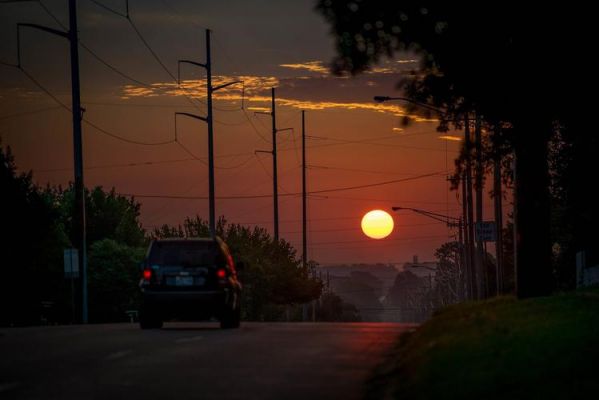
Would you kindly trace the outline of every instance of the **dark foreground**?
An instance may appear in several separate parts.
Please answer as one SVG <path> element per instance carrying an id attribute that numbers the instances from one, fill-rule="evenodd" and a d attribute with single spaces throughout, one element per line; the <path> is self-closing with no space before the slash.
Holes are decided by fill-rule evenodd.
<path id="1" fill-rule="evenodd" d="M 0 398 L 57 399 L 150 399 L 158 398 L 231 399 L 356 399 L 364 397 L 365 383 L 371 372 L 397 340 L 399 334 L 410 329 L 409 325 L 386 323 L 246 323 L 238 330 L 220 330 L 215 323 L 167 323 L 163 330 L 141 331 L 136 324 L 126 324 L 0 329 Z"/>

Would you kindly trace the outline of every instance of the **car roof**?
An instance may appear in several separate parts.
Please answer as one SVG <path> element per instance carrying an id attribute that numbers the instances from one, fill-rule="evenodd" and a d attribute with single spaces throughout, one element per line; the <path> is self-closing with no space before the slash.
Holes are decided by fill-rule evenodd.
<path id="1" fill-rule="evenodd" d="M 215 242 L 215 238 L 209 237 L 200 237 L 184 238 L 174 237 L 172 238 L 166 238 L 156 239 L 153 241 L 158 242 L 209 242 Z"/>

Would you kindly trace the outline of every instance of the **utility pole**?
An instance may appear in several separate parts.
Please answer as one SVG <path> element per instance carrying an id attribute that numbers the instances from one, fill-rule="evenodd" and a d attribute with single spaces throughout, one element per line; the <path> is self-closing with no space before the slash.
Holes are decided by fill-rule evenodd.
<path id="1" fill-rule="evenodd" d="M 458 293 L 461 302 L 467 298 L 468 298 L 467 289 L 466 279 L 467 273 L 465 261 L 465 255 L 464 248 L 465 250 L 464 242 L 463 227 L 464 229 L 463 218 L 460 218 L 458 222 L 458 240 L 460 252 L 460 266 L 461 272 L 460 287 Z"/>
<path id="2" fill-rule="evenodd" d="M 302 259 L 304 268 L 307 268 L 308 264 L 307 251 L 307 203 L 306 180 L 306 176 L 305 131 L 305 111 L 302 109 Z M 308 304 L 304 304 L 303 307 L 302 318 L 304 322 L 308 319 Z M 314 300 L 312 303 L 312 309 L 314 309 Z"/>
<path id="3" fill-rule="evenodd" d="M 465 122 L 465 138 L 466 160 L 466 190 L 467 216 L 468 224 L 467 222 L 469 240 L 468 247 L 468 256 L 470 260 L 472 281 L 471 282 L 472 290 L 474 299 L 480 299 L 479 273 L 477 260 L 474 256 L 475 252 L 474 242 L 475 238 L 473 209 L 472 186 L 472 170 L 471 149 L 470 120 L 468 115 L 466 115 Z"/>
<path id="4" fill-rule="evenodd" d="M 208 154 L 209 182 L 209 222 L 210 232 L 213 237 L 216 235 L 215 199 L 214 166 L 214 149 L 213 126 L 212 93 L 213 95 L 212 80 L 211 51 L 210 29 L 206 29 L 205 33 L 206 51 L 206 65 L 205 67 L 207 75 L 207 114 L 208 136 Z"/>
<path id="5" fill-rule="evenodd" d="M 273 172 L 273 199 L 274 221 L 274 239 L 278 244 L 279 238 L 279 225 L 278 202 L 278 187 L 277 164 L 277 139 L 276 116 L 275 93 L 275 89 L 274 86 L 271 90 L 271 108 L 272 130 L 272 150 Z"/>
<path id="6" fill-rule="evenodd" d="M 501 157 L 497 148 L 494 155 L 494 206 L 496 230 L 496 288 L 498 297 L 503 293 L 503 229 L 502 195 L 501 172 Z"/>
<path id="7" fill-rule="evenodd" d="M 475 119 L 475 138 L 476 160 L 476 180 L 475 184 L 476 188 L 476 224 L 477 230 L 482 226 L 483 220 L 483 173 L 481 119 L 477 112 Z M 482 238 L 477 231 L 476 243 L 477 252 L 476 253 L 479 276 L 478 278 L 480 287 L 479 297 L 486 298 L 488 295 L 488 276 L 484 261 L 485 253 Z"/>
<path id="8" fill-rule="evenodd" d="M 74 169 L 74 203 L 72 227 L 73 231 L 73 246 L 78 249 L 78 261 L 81 268 L 80 280 L 81 292 L 81 320 L 84 324 L 88 322 L 87 270 L 85 195 L 83 172 L 83 147 L 81 122 L 83 110 L 80 101 L 80 79 L 79 75 L 78 38 L 76 0 L 69 0 L 69 28 L 68 32 L 54 29 L 36 24 L 24 23 L 17 24 L 17 36 L 18 68 L 22 70 L 20 52 L 20 27 L 27 27 L 36 29 L 62 37 L 68 40 L 70 45 L 71 79 L 72 109 L 73 137 Z"/>
<path id="9" fill-rule="evenodd" d="M 473 271 L 470 254 L 470 244 L 471 240 L 470 235 L 470 221 L 468 218 L 467 186 L 466 172 L 464 171 L 461 176 L 462 196 L 462 212 L 464 245 L 462 250 L 465 268 L 465 283 L 467 298 L 471 301 L 474 297 L 474 290 L 472 285 L 473 279 L 472 275 Z"/>
<path id="10" fill-rule="evenodd" d="M 178 60 L 178 83 L 180 83 L 180 68 L 181 64 L 189 64 L 201 67 L 206 70 L 207 78 L 207 115 L 204 117 L 193 114 L 182 112 L 175 113 L 175 115 L 182 115 L 201 120 L 207 123 L 208 131 L 208 170 L 209 202 L 209 227 L 211 236 L 215 237 L 216 233 L 215 198 L 214 155 L 213 109 L 213 93 L 218 90 L 237 83 L 242 83 L 242 81 L 234 81 L 214 87 L 212 85 L 211 45 L 211 30 L 205 29 L 206 59 L 206 63 L 201 63 L 188 60 Z"/>
<path id="11" fill-rule="evenodd" d="M 256 114 L 265 114 L 271 116 L 272 124 L 272 151 L 256 150 L 256 153 L 268 153 L 272 155 L 273 163 L 273 202 L 274 224 L 274 239 L 277 243 L 279 239 L 279 223 L 278 200 L 278 185 L 277 162 L 277 133 L 288 130 L 292 130 L 292 128 L 277 129 L 276 124 L 276 114 L 275 91 L 274 86 L 271 90 L 271 112 L 256 112 Z"/>
<path id="12" fill-rule="evenodd" d="M 302 110 L 302 257 L 305 268 L 308 264 L 307 251 L 307 204 L 306 181 L 306 165 L 305 142 L 305 112 L 306 111 Z"/>
<path id="13" fill-rule="evenodd" d="M 79 240 L 78 246 L 81 250 L 79 260 L 82 267 L 81 279 L 82 301 L 82 321 L 85 325 L 88 321 L 87 268 L 86 227 L 85 200 L 85 193 L 83 171 L 83 151 L 81 122 L 82 118 L 82 111 L 80 101 L 80 78 L 79 74 L 78 39 L 76 0 L 69 0 L 69 34 L 71 66 L 71 77 L 73 134 L 75 177 L 75 210 L 78 227 L 77 232 Z"/>
<path id="14" fill-rule="evenodd" d="M 470 221 L 468 218 L 468 204 L 466 190 L 466 171 L 464 171 L 461 176 L 462 182 L 462 215 L 464 234 L 464 247 L 463 251 L 464 259 L 464 263 L 466 270 L 466 291 L 468 299 L 471 300 L 474 298 L 474 289 L 472 286 L 472 259 L 470 256 Z"/>

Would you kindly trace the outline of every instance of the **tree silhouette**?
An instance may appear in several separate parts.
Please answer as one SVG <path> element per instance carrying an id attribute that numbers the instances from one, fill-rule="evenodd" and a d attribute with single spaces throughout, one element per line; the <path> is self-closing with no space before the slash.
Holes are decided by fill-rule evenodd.
<path id="1" fill-rule="evenodd" d="M 591 13 L 586 14 L 578 6 L 559 3 L 537 7 L 512 2 L 456 3 L 449 2 L 430 4 L 420 1 L 401 2 L 346 0 L 319 0 L 317 9 L 329 23 L 336 38 L 337 55 L 332 68 L 337 74 L 362 72 L 385 59 L 407 51 L 417 54 L 421 61 L 419 73 L 403 78 L 398 86 L 412 99 L 445 110 L 443 125 L 452 122 L 457 125 L 467 116 L 481 115 L 486 124 L 512 148 L 516 157 L 517 227 L 517 290 L 519 297 L 548 295 L 553 287 L 551 257 L 548 141 L 559 127 L 571 127 L 574 137 L 584 136 L 586 132 L 576 129 L 574 123 L 588 106 L 576 101 L 592 75 L 585 73 L 571 55 L 584 57 L 590 48 Z"/>

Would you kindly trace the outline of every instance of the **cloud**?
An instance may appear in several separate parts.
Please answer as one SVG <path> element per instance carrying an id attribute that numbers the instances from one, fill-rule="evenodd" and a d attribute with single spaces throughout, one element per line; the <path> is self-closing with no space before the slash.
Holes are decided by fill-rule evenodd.
<path id="1" fill-rule="evenodd" d="M 461 137 L 449 135 L 445 135 L 437 137 L 442 140 L 455 141 L 461 141 L 462 139 Z"/>
<path id="2" fill-rule="evenodd" d="M 331 99 L 330 90 L 323 90 L 325 82 L 336 84 L 336 88 L 343 87 L 343 83 L 334 83 L 342 81 L 333 77 L 293 78 L 280 79 L 272 76 L 217 76 L 213 78 L 213 85 L 217 86 L 229 82 L 240 80 L 244 82 L 243 86 L 238 84 L 229 86 L 213 93 L 213 100 L 238 105 L 243 100 L 245 110 L 258 111 L 270 111 L 271 96 L 269 92 L 272 87 L 286 88 L 285 97 L 277 97 L 277 106 L 303 110 L 345 110 L 373 112 L 393 115 L 399 117 L 407 116 L 418 122 L 435 122 L 437 119 L 429 119 L 413 114 L 408 114 L 404 107 L 398 103 L 388 103 L 382 104 L 369 101 L 343 101 L 335 99 Z M 160 96 L 185 96 L 201 100 L 206 98 L 206 80 L 185 80 L 178 85 L 173 82 L 162 82 L 154 83 L 148 87 L 140 87 L 132 85 L 123 86 L 121 98 L 125 100 L 135 98 L 142 98 Z M 315 85 L 328 95 L 328 98 L 319 98 L 312 85 Z M 294 94 L 309 98 L 295 98 Z M 355 88 L 349 88 L 349 92 L 355 92 Z"/>
<path id="3" fill-rule="evenodd" d="M 307 61 L 302 63 L 286 64 L 281 64 L 278 66 L 285 68 L 296 70 L 304 70 L 317 73 L 328 75 L 329 71 L 327 67 L 325 67 L 322 61 Z"/>

